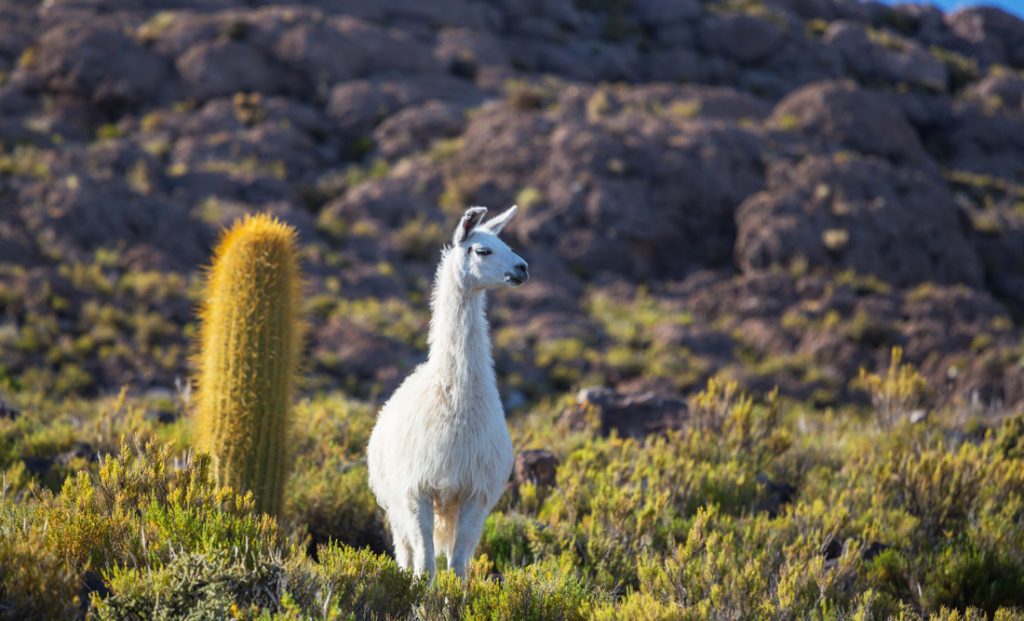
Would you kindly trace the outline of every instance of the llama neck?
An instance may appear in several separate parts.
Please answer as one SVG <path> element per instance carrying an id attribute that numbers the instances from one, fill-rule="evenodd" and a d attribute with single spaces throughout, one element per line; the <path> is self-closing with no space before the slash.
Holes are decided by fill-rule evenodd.
<path id="1" fill-rule="evenodd" d="M 488 327 L 485 315 L 486 299 L 483 291 L 469 289 L 464 285 L 454 262 L 455 257 L 446 253 L 438 269 L 432 295 L 432 315 L 428 340 L 429 346 L 429 363 L 435 368 L 435 376 L 440 380 L 442 392 L 457 401 L 461 396 L 494 384 L 493 365 Z"/>

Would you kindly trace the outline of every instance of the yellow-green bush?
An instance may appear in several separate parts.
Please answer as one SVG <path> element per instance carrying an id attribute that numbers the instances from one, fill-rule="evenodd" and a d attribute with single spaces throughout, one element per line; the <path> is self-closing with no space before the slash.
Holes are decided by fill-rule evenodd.
<path id="1" fill-rule="evenodd" d="M 572 404 L 572 395 L 547 401 L 531 415 L 510 420 L 518 447 L 549 447 L 561 460 L 554 485 L 520 484 L 489 518 L 467 582 L 443 571 L 432 585 L 399 569 L 386 553 L 389 546 L 381 515 L 366 484 L 364 452 L 375 408 L 336 394 L 318 395 L 296 406 L 293 438 L 297 459 L 282 521 L 256 513 L 252 497 L 217 486 L 208 456 L 154 441 L 129 443 L 110 456 L 107 447 L 134 430 L 144 437 L 189 440 L 179 429 L 161 429 L 140 414 L 142 401 L 127 394 L 55 409 L 43 399 L 22 398 L 36 410 L 15 420 L 0 420 L 0 453 L 8 487 L 0 499 L 0 618 L 73 618 L 88 606 L 91 618 L 388 619 L 794 619 L 1020 619 L 1024 614 L 1024 474 L 1020 416 L 986 420 L 987 430 L 967 432 L 959 412 L 932 411 L 924 423 L 876 424 L 873 412 L 824 412 L 774 396 L 751 398 L 731 383 L 715 379 L 689 401 L 688 422 L 678 431 L 637 440 L 566 429 L 556 424 L 558 412 Z M 98 461 L 75 457 L 42 475 L 29 470 L 21 458 L 61 452 L 87 437 L 105 454 Z M 60 475 L 66 479 L 49 490 L 39 483 Z"/>
<path id="2" fill-rule="evenodd" d="M 87 571 L 98 573 L 115 585 L 129 579 L 124 572 L 145 571 L 156 577 L 184 554 L 231 554 L 249 570 L 257 560 L 282 546 L 281 532 L 270 518 L 255 513 L 251 496 L 242 497 L 213 483 L 209 459 L 204 456 L 173 455 L 169 447 L 150 444 L 134 449 L 124 446 L 117 457 L 107 456 L 93 473 L 85 470 L 67 478 L 59 494 L 30 486 L 18 499 L 4 496 L 0 511 L 3 538 L 0 542 L 0 573 L 4 581 L 4 591 L 22 598 L 46 584 L 46 596 L 23 601 L 21 610 L 68 608 L 80 605 L 80 587 Z M 26 554 L 30 552 L 41 561 L 31 570 L 24 571 Z"/>
<path id="3" fill-rule="evenodd" d="M 365 550 L 358 550 L 342 546 L 330 545 L 319 547 L 317 555 L 318 563 L 311 563 L 303 559 L 294 560 L 289 567 L 286 589 L 290 599 L 304 612 L 331 619 L 357 618 L 392 619 L 406 617 L 417 602 L 423 597 L 427 587 L 427 580 L 414 578 L 411 573 L 403 571 L 390 559 Z"/>
<path id="4" fill-rule="evenodd" d="M 387 537 L 382 515 L 368 486 L 367 471 L 363 456 L 375 416 L 370 408 L 340 397 L 324 397 L 301 403 L 297 408 L 293 439 L 296 461 L 287 489 L 287 512 L 291 519 L 303 525 L 310 538 L 310 550 L 331 540 L 359 547 L 368 546 L 381 553 L 387 548 Z"/>

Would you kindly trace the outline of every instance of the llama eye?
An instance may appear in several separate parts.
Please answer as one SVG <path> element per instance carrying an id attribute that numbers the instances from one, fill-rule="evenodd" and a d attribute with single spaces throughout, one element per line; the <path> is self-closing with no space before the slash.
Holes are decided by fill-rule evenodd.
<path id="1" fill-rule="evenodd" d="M 479 247 L 474 249 L 477 255 L 483 256 L 492 255 L 492 250 L 488 248 L 483 247 Z"/>

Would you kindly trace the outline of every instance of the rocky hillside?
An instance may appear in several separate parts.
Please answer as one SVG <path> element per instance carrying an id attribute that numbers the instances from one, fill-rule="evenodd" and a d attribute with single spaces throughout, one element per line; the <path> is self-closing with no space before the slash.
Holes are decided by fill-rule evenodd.
<path id="1" fill-rule="evenodd" d="M 373 0 L 334 2 L 0 0 L 0 383 L 58 394 L 162 390 L 186 375 L 199 276 L 220 228 L 244 212 L 270 211 L 301 230 L 313 329 L 308 391 L 336 385 L 364 397 L 384 396 L 424 353 L 428 286 L 439 248 L 465 205 L 522 206 L 507 236 L 530 262 L 534 281 L 492 303 L 498 364 L 512 406 L 588 383 L 672 393 L 689 391 L 720 371 L 759 391 L 773 387 L 823 406 L 863 398 L 850 384 L 859 367 L 884 365 L 894 344 L 926 374 L 934 402 L 955 399 L 981 408 L 1024 401 L 1024 22 L 997 9 L 975 8 L 948 14 L 927 7 L 841 0 Z"/>

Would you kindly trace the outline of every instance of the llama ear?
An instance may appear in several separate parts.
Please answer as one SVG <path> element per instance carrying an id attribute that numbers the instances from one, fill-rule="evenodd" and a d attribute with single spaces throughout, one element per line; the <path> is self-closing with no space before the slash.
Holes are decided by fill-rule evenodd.
<path id="1" fill-rule="evenodd" d="M 483 225 L 483 228 L 495 235 L 501 234 L 500 233 L 516 214 L 518 209 L 517 205 L 513 205 L 513 206 L 497 216 L 496 216 Z"/>
<path id="2" fill-rule="evenodd" d="M 465 241 L 476 228 L 482 220 L 487 211 L 487 207 L 471 207 L 465 213 L 455 231 L 454 238 L 454 242 L 457 244 Z"/>

